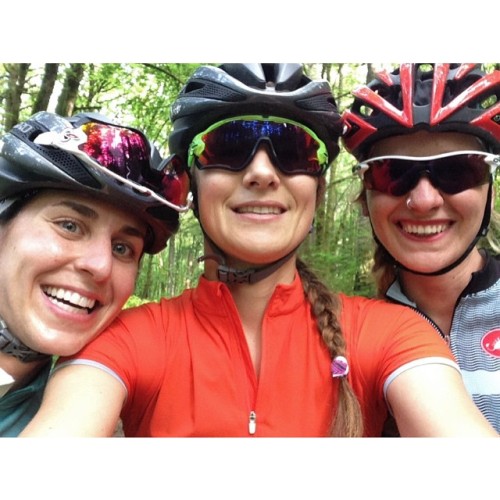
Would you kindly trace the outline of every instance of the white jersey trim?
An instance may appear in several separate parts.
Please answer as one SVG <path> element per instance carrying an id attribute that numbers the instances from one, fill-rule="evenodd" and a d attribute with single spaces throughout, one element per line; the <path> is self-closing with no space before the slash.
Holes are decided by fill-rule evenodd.
<path id="1" fill-rule="evenodd" d="M 93 367 L 101 370 L 107 373 L 112 376 L 121 383 L 124 388 L 126 392 L 126 397 L 128 397 L 128 391 L 126 385 L 118 374 L 105 365 L 101 363 L 94 361 L 86 359 L 72 359 L 61 363 L 56 365 L 51 374 L 51 376 L 58 370 L 66 366 L 75 365 L 83 365 Z"/>
<path id="2" fill-rule="evenodd" d="M 387 378 L 384 384 L 383 390 L 384 396 L 386 402 L 390 413 L 392 414 L 391 408 L 387 399 L 387 392 L 390 385 L 398 376 L 407 371 L 416 367 L 434 364 L 440 364 L 449 366 L 457 370 L 458 373 L 461 374 L 460 369 L 457 363 L 447 358 L 437 357 L 427 357 L 412 361 L 403 365 L 390 374 Z"/>

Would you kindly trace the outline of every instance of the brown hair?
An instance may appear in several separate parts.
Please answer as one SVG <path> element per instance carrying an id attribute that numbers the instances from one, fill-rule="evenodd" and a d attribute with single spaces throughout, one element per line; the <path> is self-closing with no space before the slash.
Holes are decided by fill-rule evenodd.
<path id="1" fill-rule="evenodd" d="M 302 260 L 298 259 L 296 265 L 303 284 L 304 292 L 311 305 L 314 314 L 317 320 L 317 324 L 322 337 L 330 353 L 332 359 L 339 355 L 346 356 L 345 340 L 338 319 L 340 311 L 340 301 L 337 295 L 330 290 L 308 267 Z M 338 403 L 335 409 L 330 432 L 331 437 L 361 437 L 363 433 L 363 421 L 360 404 L 346 376 L 337 379 L 339 383 Z"/>
<path id="2" fill-rule="evenodd" d="M 332 292 L 328 288 L 303 261 L 297 258 L 296 266 L 303 285 L 305 295 L 309 301 L 317 321 L 318 328 L 332 358 L 341 355 L 346 357 L 346 345 L 338 319 L 340 311 L 340 302 L 338 296 Z M 338 402 L 333 414 L 332 421 L 329 433 L 333 437 L 361 437 L 363 433 L 363 421 L 360 404 L 346 376 L 337 379 L 339 384 Z M 320 177 L 318 181 L 316 208 L 322 203 L 326 189 L 326 181 L 324 177 Z M 195 216 L 199 219 L 197 208 L 197 175 L 191 172 L 191 187 L 194 197 Z"/>
<path id="3" fill-rule="evenodd" d="M 33 199 L 39 192 L 39 190 L 32 189 L 34 190 L 29 190 L 14 196 L 2 200 L 2 204 L 4 205 L 0 210 L 0 225 L 6 225 L 10 221 L 14 219 L 25 205 Z"/>

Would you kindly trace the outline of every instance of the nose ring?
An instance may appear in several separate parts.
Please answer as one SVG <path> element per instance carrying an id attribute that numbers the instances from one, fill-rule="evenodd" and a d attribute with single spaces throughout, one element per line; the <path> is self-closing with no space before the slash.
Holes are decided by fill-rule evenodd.
<path id="1" fill-rule="evenodd" d="M 406 205 L 409 210 L 413 209 L 412 208 L 412 203 L 411 196 L 409 196 L 406 201 Z"/>

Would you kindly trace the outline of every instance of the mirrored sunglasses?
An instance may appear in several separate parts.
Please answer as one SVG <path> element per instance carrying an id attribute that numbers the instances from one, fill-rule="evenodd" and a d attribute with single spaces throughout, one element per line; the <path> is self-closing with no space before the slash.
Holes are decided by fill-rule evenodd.
<path id="1" fill-rule="evenodd" d="M 294 121 L 272 116 L 252 116 L 235 117 L 217 122 L 202 132 L 195 136 L 190 146 L 188 154 L 188 166 L 192 167 L 194 163 L 199 169 L 218 168 L 236 172 L 242 170 L 250 163 L 258 148 L 262 143 L 267 145 L 275 164 L 281 172 L 287 175 L 305 174 L 315 176 L 319 176 L 324 173 L 328 166 L 328 153 L 325 145 L 311 129 Z"/>
<path id="2" fill-rule="evenodd" d="M 59 133 L 51 131 L 39 134 L 33 141 L 37 144 L 56 147 L 78 157 L 88 166 L 113 178 L 120 183 L 127 185 L 135 191 L 145 196 L 149 196 L 161 203 L 179 212 L 187 211 L 190 207 L 189 192 L 189 177 L 185 169 L 180 161 L 166 161 L 161 164 L 166 166 L 157 170 L 152 168 L 150 160 L 151 148 L 147 139 L 142 133 L 134 129 L 96 122 L 88 122 L 76 128 L 68 128 Z"/>
<path id="3" fill-rule="evenodd" d="M 446 194 L 455 194 L 490 182 L 497 168 L 500 164 L 500 156 L 480 151 L 459 151 L 426 157 L 386 156 L 371 158 L 354 167 L 354 172 L 358 174 L 362 180 L 365 188 L 394 196 L 402 196 L 414 189 L 423 175 L 427 176 L 434 187 Z"/>

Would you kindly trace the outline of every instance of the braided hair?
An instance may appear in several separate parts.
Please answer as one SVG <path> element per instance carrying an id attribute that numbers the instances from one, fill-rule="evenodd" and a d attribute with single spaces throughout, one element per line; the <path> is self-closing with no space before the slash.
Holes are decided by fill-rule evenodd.
<path id="1" fill-rule="evenodd" d="M 346 353 L 346 343 L 338 319 L 341 304 L 338 295 L 331 291 L 302 260 L 297 259 L 296 264 L 297 270 L 302 281 L 305 295 L 309 301 L 317 321 L 318 328 L 332 358 Z M 336 379 L 339 383 L 338 403 L 333 415 L 330 431 L 331 437 L 361 437 L 363 433 L 363 419 L 360 404 L 346 376 Z"/>

